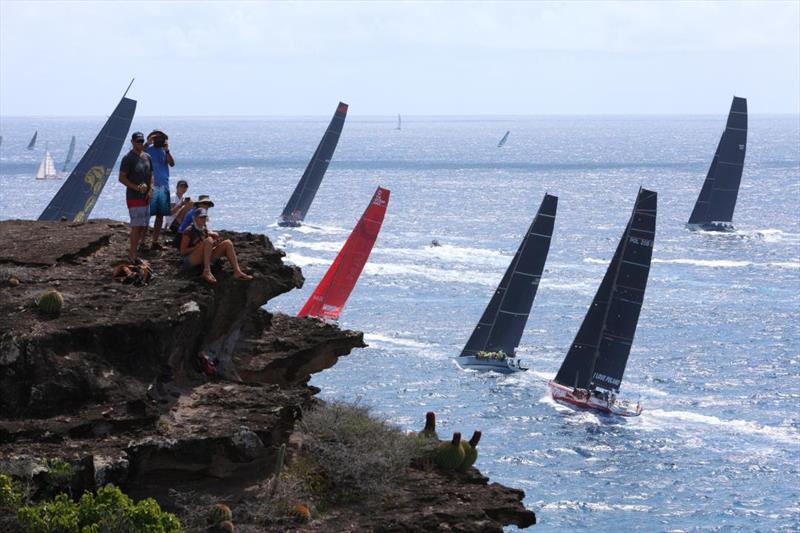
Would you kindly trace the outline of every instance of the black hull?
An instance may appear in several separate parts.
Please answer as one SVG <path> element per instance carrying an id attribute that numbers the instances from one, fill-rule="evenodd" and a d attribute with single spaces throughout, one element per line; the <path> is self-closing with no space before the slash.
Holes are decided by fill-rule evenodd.
<path id="1" fill-rule="evenodd" d="M 704 231 L 708 232 L 729 233 L 736 231 L 733 225 L 729 223 L 701 223 L 697 224 L 686 224 L 687 229 L 691 231 Z"/>
<path id="2" fill-rule="evenodd" d="M 281 221 L 277 222 L 278 226 L 283 227 L 300 227 L 302 224 L 300 222 L 292 221 Z"/>

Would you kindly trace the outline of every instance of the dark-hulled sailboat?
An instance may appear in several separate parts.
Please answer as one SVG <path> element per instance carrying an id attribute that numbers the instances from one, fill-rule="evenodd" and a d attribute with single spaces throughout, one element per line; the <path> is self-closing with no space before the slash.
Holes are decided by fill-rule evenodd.
<path id="1" fill-rule="evenodd" d="M 746 150 L 748 120 L 746 99 L 734 96 L 730 109 L 725 129 L 720 140 L 702 188 L 688 222 L 687 227 L 692 230 L 719 231 L 733 231 L 732 219 L 742 176 Z"/>
<path id="2" fill-rule="evenodd" d="M 136 107 L 136 101 L 123 96 L 120 101 L 91 145 L 72 171 L 67 179 L 37 220 L 66 220 L 74 222 L 81 222 L 87 219 L 106 183 L 125 141 L 132 122 Z"/>
<path id="3" fill-rule="evenodd" d="M 558 198 L 546 193 L 539 209 L 495 292 L 457 361 L 461 368 L 506 373 L 524 370 L 516 356 L 516 351 L 522 336 L 539 284 L 549 250 L 556 214 Z"/>
<path id="4" fill-rule="evenodd" d="M 27 150 L 33 150 L 35 147 L 37 139 L 38 134 L 38 130 L 36 130 L 32 137 L 27 146 Z"/>
<path id="5" fill-rule="evenodd" d="M 655 232 L 657 208 L 657 192 L 640 188 L 632 214 L 605 275 L 580 328 L 555 378 L 548 384 L 554 400 L 575 407 L 623 416 L 638 416 L 641 412 L 641 405 L 632 406 L 617 400 L 616 395 L 619 391 L 634 337 L 649 275 Z"/>
<path id="6" fill-rule="evenodd" d="M 308 211 L 320 185 L 338 143 L 344 124 L 348 108 L 347 104 L 340 101 L 328 127 L 287 204 L 284 208 L 277 225 L 287 227 L 296 227 L 300 226 Z"/>
<path id="7" fill-rule="evenodd" d="M 76 137 L 73 135 L 71 139 L 66 157 L 63 165 L 62 172 L 66 172 L 70 164 L 71 164 L 75 149 L 76 141 Z"/>

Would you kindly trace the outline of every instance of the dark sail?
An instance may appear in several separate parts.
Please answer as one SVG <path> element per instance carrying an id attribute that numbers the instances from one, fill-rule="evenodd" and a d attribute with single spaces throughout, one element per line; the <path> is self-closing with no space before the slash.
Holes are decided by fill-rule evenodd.
<path id="1" fill-rule="evenodd" d="M 731 222 L 736 202 L 745 159 L 747 135 L 747 103 L 745 98 L 734 97 L 731 106 L 725 130 L 722 135 L 701 191 L 689 220 L 689 224 L 701 224 L 715 222 Z"/>
<path id="2" fill-rule="evenodd" d="M 27 147 L 28 150 L 33 150 L 35 147 L 37 139 L 38 134 L 38 130 L 36 130 L 29 143 Z"/>
<path id="3" fill-rule="evenodd" d="M 348 108 L 347 104 L 339 102 L 337 109 L 327 129 L 307 166 L 303 175 L 281 215 L 279 225 L 297 225 L 303 221 L 320 185 L 334 152 L 343 128 Z"/>
<path id="4" fill-rule="evenodd" d="M 510 131 L 506 131 L 506 132 L 500 140 L 497 145 L 498 148 L 504 146 L 507 141 Z"/>
<path id="5" fill-rule="evenodd" d="M 74 154 L 76 140 L 75 136 L 72 136 L 68 150 L 62 170 L 64 172 L 66 172 Z"/>
<path id="6" fill-rule="evenodd" d="M 552 195 L 546 194 L 536 215 L 494 294 L 460 356 L 473 356 L 480 352 L 503 352 L 508 356 L 513 356 L 522 336 L 537 290 L 549 249 L 554 225 L 558 198 Z"/>
<path id="7" fill-rule="evenodd" d="M 580 328 L 555 378 L 556 382 L 565 386 L 587 389 L 598 387 L 618 392 L 625 369 L 636 329 L 646 287 L 651 261 L 655 230 L 657 207 L 657 192 L 640 189 L 632 214 L 605 275 Z"/>
<path id="8" fill-rule="evenodd" d="M 39 217 L 39 220 L 59 220 L 63 217 L 70 221 L 81 222 L 87 219 L 97 200 L 113 168 L 128 134 L 136 107 L 136 101 L 123 97 L 99 133 L 62 186 Z"/>

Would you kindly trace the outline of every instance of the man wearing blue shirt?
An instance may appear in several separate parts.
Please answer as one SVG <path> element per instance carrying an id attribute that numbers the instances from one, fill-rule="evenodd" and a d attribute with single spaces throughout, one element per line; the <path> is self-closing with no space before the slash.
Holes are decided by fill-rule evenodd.
<path id="1" fill-rule="evenodd" d="M 166 216 L 171 216 L 169 178 L 169 168 L 176 164 L 170 152 L 167 135 L 161 131 L 156 129 L 148 135 L 148 145 L 145 150 L 150 155 L 152 162 L 154 185 L 150 205 L 150 216 L 156 216 L 151 249 L 156 250 L 163 248 L 158 239 Z"/>

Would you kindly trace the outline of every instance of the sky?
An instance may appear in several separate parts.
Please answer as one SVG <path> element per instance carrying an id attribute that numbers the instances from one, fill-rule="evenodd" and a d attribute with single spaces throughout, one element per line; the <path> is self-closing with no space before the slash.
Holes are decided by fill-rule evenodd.
<path id="1" fill-rule="evenodd" d="M 0 0 L 0 116 L 100 116 L 112 109 L 132 78 L 136 79 L 128 95 L 138 101 L 139 116 L 249 116 L 328 115 L 339 100 L 349 103 L 353 114 L 376 115 L 713 114 L 725 114 L 732 95 L 748 97 L 750 113 L 800 113 L 800 0 L 745 2 L 364 2 L 70 1 Z"/>

